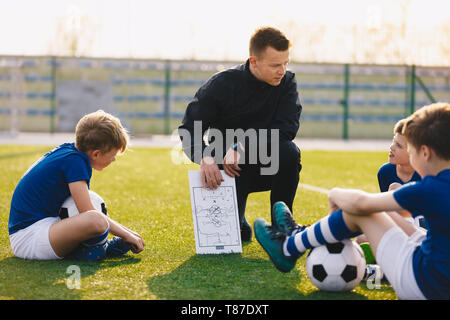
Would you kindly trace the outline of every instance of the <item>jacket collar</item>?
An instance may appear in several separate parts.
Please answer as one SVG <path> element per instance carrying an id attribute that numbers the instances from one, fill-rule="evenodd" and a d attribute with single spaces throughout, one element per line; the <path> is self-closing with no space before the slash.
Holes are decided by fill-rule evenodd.
<path id="1" fill-rule="evenodd" d="M 271 87 L 269 84 L 256 78 L 252 73 L 250 70 L 250 65 L 249 60 L 248 58 L 246 62 L 244 65 L 244 71 L 247 79 L 250 83 L 261 86 L 262 87 Z"/>

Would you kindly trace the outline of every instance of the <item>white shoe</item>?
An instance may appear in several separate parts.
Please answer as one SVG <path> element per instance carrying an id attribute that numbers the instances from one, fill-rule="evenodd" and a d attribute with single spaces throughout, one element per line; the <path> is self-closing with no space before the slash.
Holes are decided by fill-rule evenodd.
<path id="1" fill-rule="evenodd" d="M 382 270 L 380 266 L 375 264 L 368 264 L 366 267 L 365 273 L 363 279 L 365 281 L 369 280 L 373 281 L 378 282 L 382 280 L 384 275 Z"/>

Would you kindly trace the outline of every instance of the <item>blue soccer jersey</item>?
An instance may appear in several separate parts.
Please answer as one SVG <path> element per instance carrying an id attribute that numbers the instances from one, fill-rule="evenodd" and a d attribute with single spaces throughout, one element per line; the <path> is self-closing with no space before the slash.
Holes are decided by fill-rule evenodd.
<path id="1" fill-rule="evenodd" d="M 410 212 L 415 217 L 418 215 L 423 215 L 427 221 L 428 229 L 426 239 L 416 249 L 413 256 L 413 268 L 416 280 L 419 287 L 426 298 L 431 299 L 450 299 L 450 190 L 450 169 L 441 171 L 437 176 L 427 176 L 418 182 L 412 182 L 399 189 L 394 192 L 394 197 L 400 206 Z"/>
<path id="2" fill-rule="evenodd" d="M 15 189 L 12 197 L 9 220 L 9 234 L 12 234 L 44 218 L 58 216 L 58 212 L 65 199 L 70 196 L 69 183 L 84 180 L 89 184 L 92 173 L 92 169 L 89 159 L 86 154 L 80 152 L 75 148 L 74 143 L 66 143 L 59 146 L 47 153 L 34 163 L 22 177 Z"/>
<path id="3" fill-rule="evenodd" d="M 410 180 L 406 182 L 403 182 L 398 176 L 396 170 L 396 165 L 389 163 L 387 163 L 380 167 L 380 168 L 377 175 L 380 189 L 381 192 L 385 192 L 388 191 L 390 184 L 397 182 L 403 185 L 404 184 L 413 181 L 417 181 L 421 180 L 421 179 L 420 175 L 416 172 L 415 172 Z"/>

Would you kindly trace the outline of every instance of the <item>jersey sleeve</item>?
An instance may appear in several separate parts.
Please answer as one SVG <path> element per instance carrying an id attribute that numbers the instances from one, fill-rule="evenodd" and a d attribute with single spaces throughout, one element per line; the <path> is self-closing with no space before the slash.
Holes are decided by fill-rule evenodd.
<path id="1" fill-rule="evenodd" d="M 377 176 L 380 190 L 381 192 L 385 192 L 388 191 L 389 185 L 388 187 L 386 179 L 381 169 L 378 172 Z"/>
<path id="2" fill-rule="evenodd" d="M 229 87 L 224 84 L 225 73 L 219 73 L 214 76 L 198 89 L 194 97 L 189 103 L 187 107 L 181 125 L 178 127 L 183 150 L 188 157 L 195 163 L 200 164 L 206 144 L 202 138 L 207 129 L 216 121 L 219 116 L 219 106 L 226 101 L 231 98 L 231 94 L 223 89 Z M 201 131 L 198 135 L 195 132 L 195 123 L 198 123 Z"/>
<path id="3" fill-rule="evenodd" d="M 390 165 L 391 164 L 387 163 L 380 167 L 378 172 L 377 175 L 380 191 L 381 192 L 387 192 L 389 189 L 390 184 L 392 183 L 394 179 L 392 176 L 392 170 L 390 170 Z"/>
<path id="4" fill-rule="evenodd" d="M 84 158 L 76 154 L 71 154 L 66 157 L 62 167 L 63 174 L 65 179 L 67 183 L 70 183 L 83 180 L 87 181 L 89 183 L 91 177 L 92 171 Z"/>
<path id="5" fill-rule="evenodd" d="M 406 184 L 401 188 L 396 190 L 393 195 L 398 204 L 404 209 L 409 211 L 412 215 L 414 217 L 418 215 L 423 215 L 430 210 L 430 201 L 433 201 L 429 194 L 428 190 L 424 187 L 422 183 L 418 182 L 411 182 Z"/>

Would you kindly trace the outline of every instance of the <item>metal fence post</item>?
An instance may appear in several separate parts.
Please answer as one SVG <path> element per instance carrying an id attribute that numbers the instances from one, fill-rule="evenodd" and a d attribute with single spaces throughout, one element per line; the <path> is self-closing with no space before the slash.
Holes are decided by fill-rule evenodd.
<path id="1" fill-rule="evenodd" d="M 349 91 L 349 76 L 350 78 L 349 69 L 349 64 L 345 64 L 344 67 L 344 96 L 342 100 L 340 101 L 342 106 L 343 106 L 343 124 L 342 139 L 347 140 L 348 138 L 348 129 L 349 107 L 348 103 Z"/>
<path id="2" fill-rule="evenodd" d="M 170 133 L 170 95 L 171 69 L 171 65 L 170 60 L 166 61 L 165 70 L 165 77 L 164 98 L 164 131 L 165 135 Z"/>
<path id="3" fill-rule="evenodd" d="M 410 114 L 414 113 L 415 109 L 415 65 L 412 65 L 411 67 L 411 71 L 410 88 L 410 111 L 409 109 Z"/>
<path id="4" fill-rule="evenodd" d="M 419 76 L 415 75 L 415 78 L 418 82 L 420 86 L 427 96 L 429 100 L 433 103 L 434 103 L 438 102 L 436 100 L 431 93 L 422 80 Z"/>

